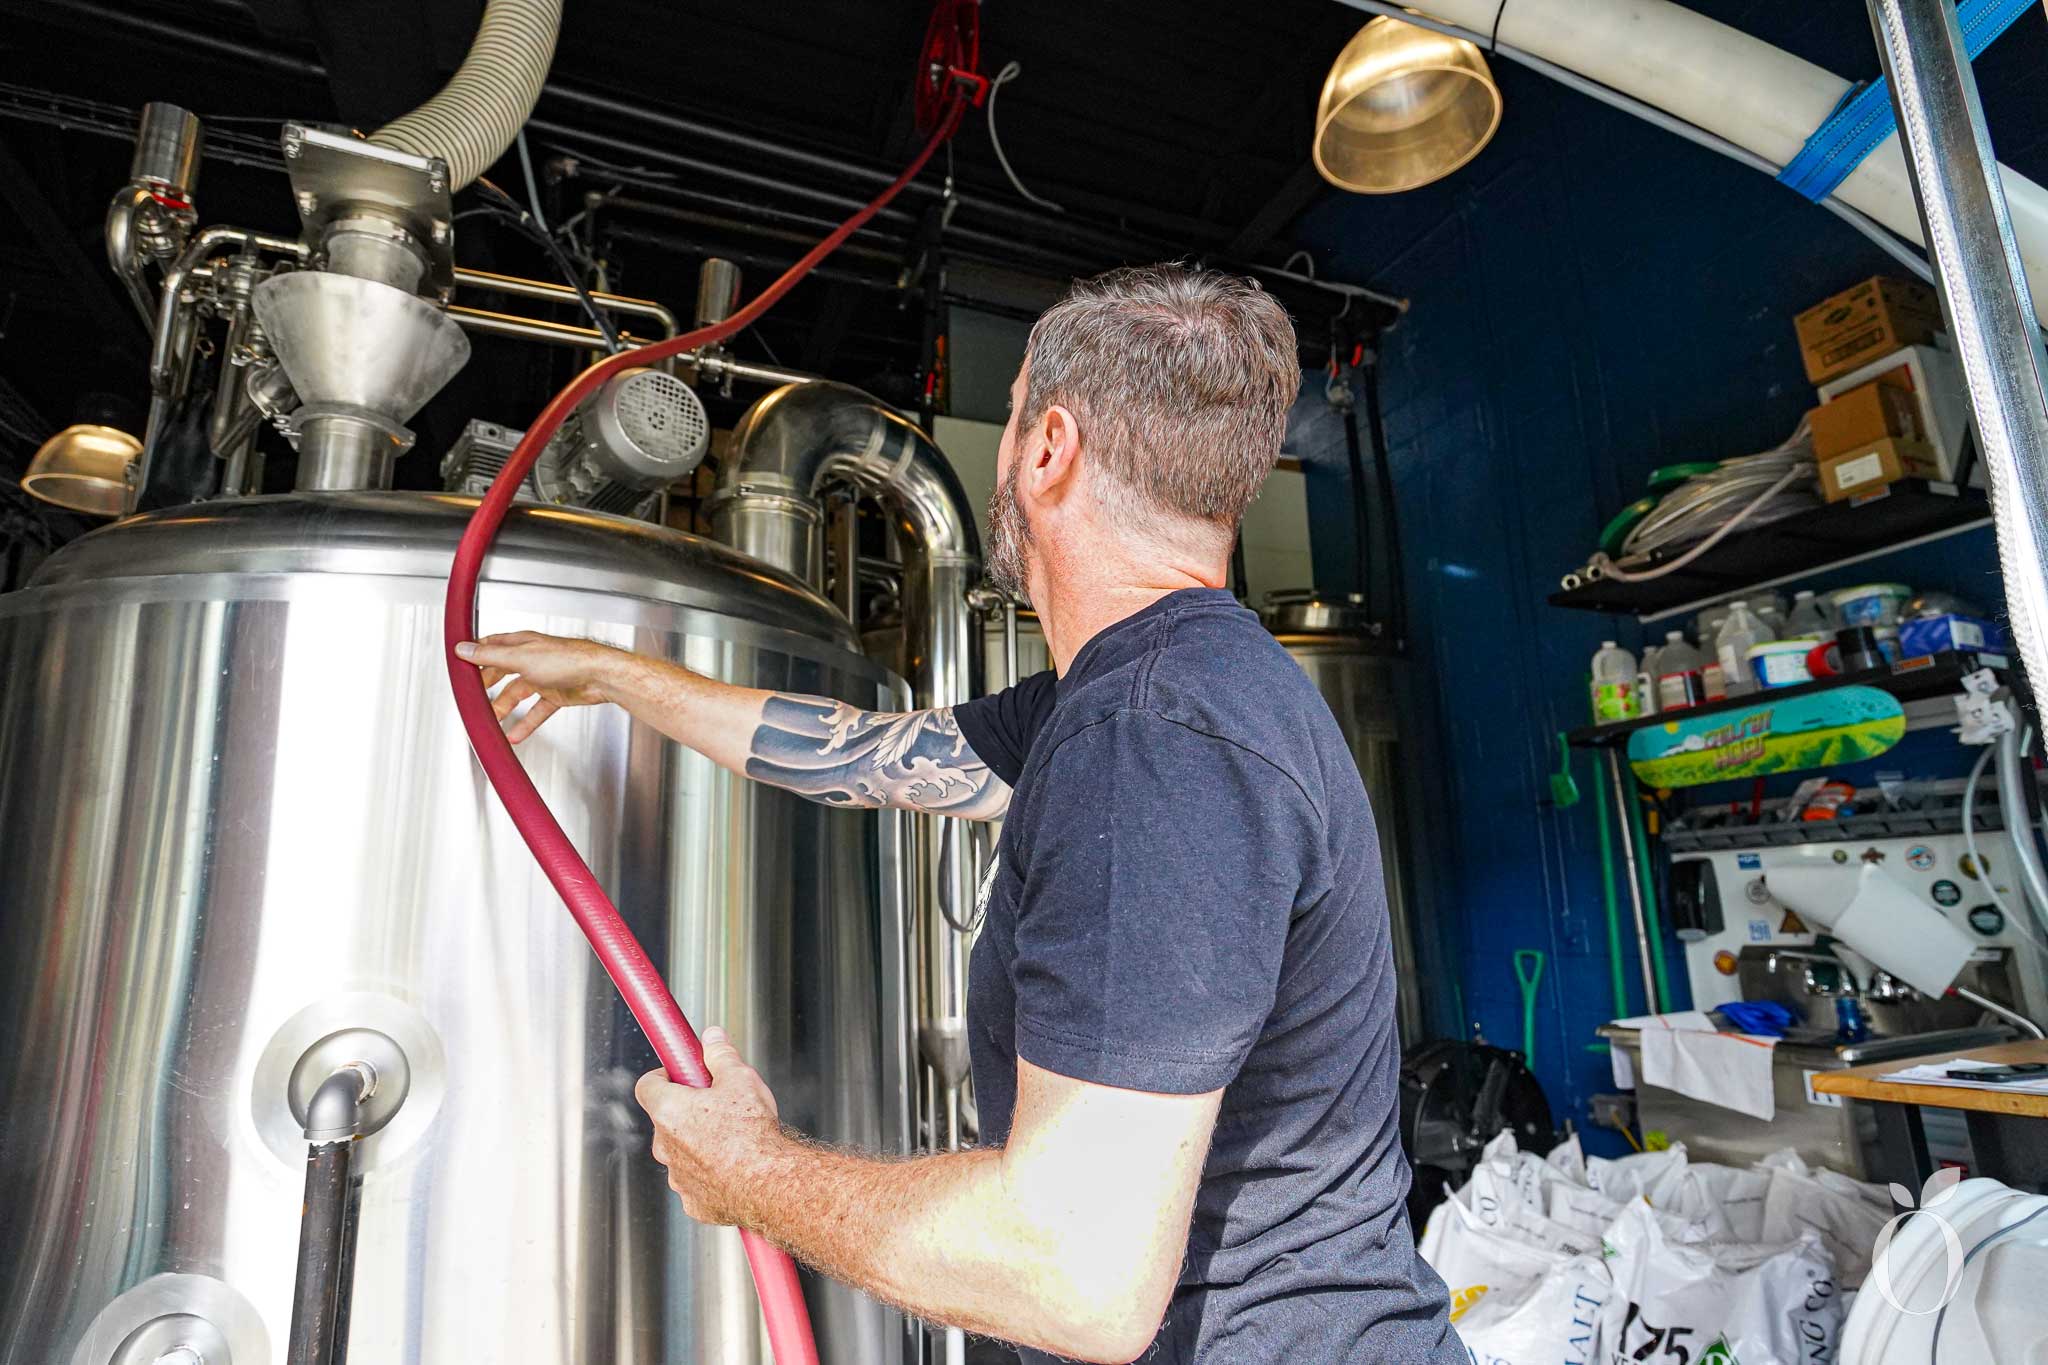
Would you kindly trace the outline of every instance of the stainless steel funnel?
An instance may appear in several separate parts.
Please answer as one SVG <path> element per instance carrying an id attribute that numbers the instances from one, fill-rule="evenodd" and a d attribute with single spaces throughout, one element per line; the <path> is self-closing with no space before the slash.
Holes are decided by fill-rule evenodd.
<path id="1" fill-rule="evenodd" d="M 420 297 L 372 280 L 327 272 L 303 271 L 274 276 L 252 290 L 252 306 L 303 405 L 287 419 L 286 428 L 300 449 L 299 489 L 324 490 L 388 487 L 391 461 L 413 443 L 405 424 L 463 365 L 471 352 L 466 336 L 452 319 Z"/>

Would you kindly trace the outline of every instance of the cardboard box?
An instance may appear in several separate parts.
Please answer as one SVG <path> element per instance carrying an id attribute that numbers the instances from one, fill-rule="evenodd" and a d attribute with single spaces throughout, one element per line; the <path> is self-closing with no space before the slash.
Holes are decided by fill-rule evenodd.
<path id="1" fill-rule="evenodd" d="M 1929 341 L 1943 326 L 1938 298 L 1932 288 L 1917 281 L 1880 276 L 1871 278 L 1798 314 L 1794 320 L 1808 379 L 1816 385 L 1899 348 Z"/>
<path id="2" fill-rule="evenodd" d="M 1911 391 L 1920 410 L 1920 435 L 1934 446 L 1941 468 L 1934 481 L 1954 484 L 1971 421 L 1971 407 L 1958 360 L 1952 353 L 1934 346 L 1912 346 L 1878 358 L 1818 388 L 1823 402 L 1873 380 Z M 1983 460 L 1974 460 L 1967 482 L 1974 487 L 1985 487 L 1986 479 Z"/>
<path id="3" fill-rule="evenodd" d="M 1852 451 L 1820 460 L 1818 470 L 1824 498 L 1830 503 L 1873 494 L 1904 477 L 1931 478 L 1937 466 L 1937 455 L 1929 443 L 1911 438 L 1887 437 L 1867 444 Z"/>
<path id="4" fill-rule="evenodd" d="M 1912 389 L 1880 377 L 1835 396 L 1807 413 L 1816 459 L 1843 454 L 1888 437 L 1924 438 L 1918 405 Z"/>

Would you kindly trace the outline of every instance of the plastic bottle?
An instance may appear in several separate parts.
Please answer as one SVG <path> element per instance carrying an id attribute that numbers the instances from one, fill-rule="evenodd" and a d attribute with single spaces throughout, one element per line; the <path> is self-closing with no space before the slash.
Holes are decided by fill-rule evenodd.
<path id="1" fill-rule="evenodd" d="M 1785 638 L 1785 624 L 1788 607 L 1782 594 L 1770 590 L 1759 596 L 1753 595 L 1746 599 L 1751 610 L 1770 630 L 1774 639 Z"/>
<path id="2" fill-rule="evenodd" d="M 1786 620 L 1783 638 L 1790 639 L 1812 638 L 1823 642 L 1833 638 L 1836 626 L 1828 612 L 1812 590 L 1800 590 L 1796 593 L 1794 604 Z"/>
<path id="3" fill-rule="evenodd" d="M 1706 700 L 1703 676 L 1704 661 L 1700 653 L 1691 646 L 1680 631 L 1669 631 L 1664 645 L 1658 652 L 1658 712 L 1662 713 L 1690 709 Z"/>
<path id="4" fill-rule="evenodd" d="M 1648 716 L 1657 714 L 1659 710 L 1658 697 L 1658 660 L 1661 650 L 1659 646 L 1652 645 L 1645 648 L 1638 666 L 1635 683 L 1639 716 Z"/>
<path id="5" fill-rule="evenodd" d="M 1724 678 L 1715 647 L 1720 629 L 1732 610 L 1732 603 L 1723 603 L 1705 609 L 1695 616 L 1692 638 L 1697 639 L 1703 658 L 1702 681 L 1705 701 L 1722 701 L 1726 695 Z"/>
<path id="6" fill-rule="evenodd" d="M 1632 719 L 1639 714 L 1635 691 L 1636 661 L 1631 652 L 1621 648 L 1613 641 L 1605 641 L 1593 657 L 1591 691 L 1594 721 L 1601 724 Z"/>
<path id="7" fill-rule="evenodd" d="M 1748 661 L 1748 652 L 1754 645 L 1767 642 L 1775 638 L 1767 625 L 1750 610 L 1746 601 L 1735 601 L 1715 643 L 1727 696 L 1741 696 L 1757 691 L 1757 686 Z"/>

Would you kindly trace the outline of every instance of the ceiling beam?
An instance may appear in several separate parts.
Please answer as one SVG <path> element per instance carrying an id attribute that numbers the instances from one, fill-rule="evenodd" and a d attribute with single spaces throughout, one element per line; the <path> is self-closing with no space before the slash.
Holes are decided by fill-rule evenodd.
<path id="1" fill-rule="evenodd" d="M 1287 228 L 1292 222 L 1329 188 L 1311 161 L 1304 161 L 1239 231 L 1226 249 L 1231 256 L 1246 258 L 1256 256 Z"/>
<path id="2" fill-rule="evenodd" d="M 833 283 L 828 288 L 816 315 L 809 326 L 798 368 L 817 373 L 830 373 L 832 364 L 846 339 L 849 329 L 864 298 L 862 291 L 843 283 Z"/>
<path id="3" fill-rule="evenodd" d="M 50 201 L 28 169 L 17 159 L 5 141 L 0 141 L 0 182 L 10 186 L 10 193 L 3 197 L 54 267 L 75 285 L 76 297 L 101 335 L 118 346 L 138 346 L 148 336 L 131 303 L 116 290 L 106 259 L 89 256 L 73 239 L 73 228 Z"/>

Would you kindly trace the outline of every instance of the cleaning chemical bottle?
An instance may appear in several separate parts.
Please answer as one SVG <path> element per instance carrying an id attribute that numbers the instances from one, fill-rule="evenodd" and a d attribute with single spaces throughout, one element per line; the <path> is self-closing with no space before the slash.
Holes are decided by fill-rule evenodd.
<path id="1" fill-rule="evenodd" d="M 1657 662 L 1660 652 L 1660 647 L 1653 645 L 1645 648 L 1639 664 L 1635 682 L 1638 711 L 1639 716 L 1656 715 L 1659 709 L 1657 693 L 1658 666 Z"/>
<path id="2" fill-rule="evenodd" d="M 1639 714 L 1635 691 L 1636 660 L 1630 651 L 1621 648 L 1613 641 L 1605 641 L 1592 660 L 1591 698 L 1595 723 L 1601 724 L 1632 719 Z"/>
<path id="3" fill-rule="evenodd" d="M 1835 632 L 1835 625 L 1829 614 L 1812 590 L 1799 590 L 1795 595 L 1794 605 L 1786 620 L 1783 639 L 1812 639 L 1823 642 L 1832 639 Z"/>
<path id="4" fill-rule="evenodd" d="M 1746 601 L 1735 601 L 1714 642 L 1727 696 L 1746 695 L 1758 689 L 1748 659 L 1749 650 L 1757 644 L 1765 643 L 1775 638 L 1771 631 L 1751 609 Z"/>
<path id="5" fill-rule="evenodd" d="M 1681 631 L 1667 632 L 1666 643 L 1658 652 L 1658 713 L 1688 709 L 1700 705 L 1706 698 L 1703 676 L 1704 662 L 1700 653 L 1687 642 Z"/>

